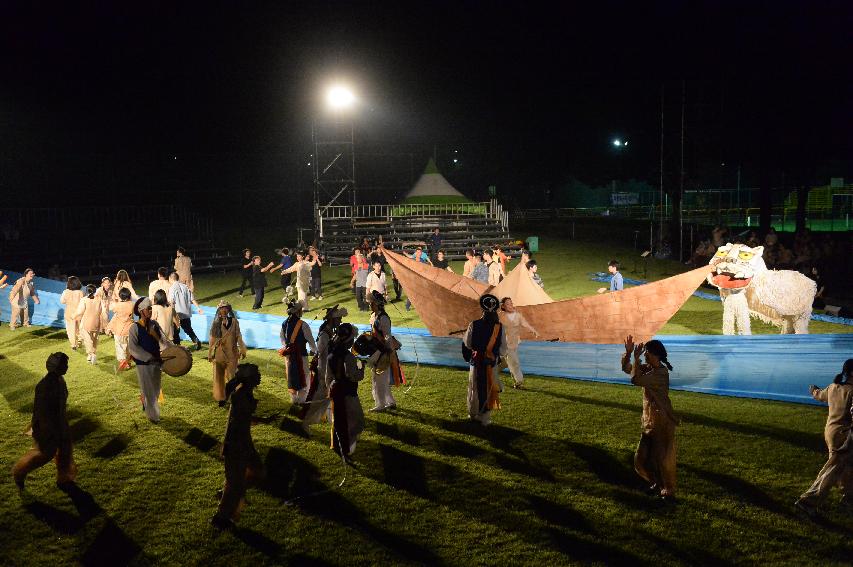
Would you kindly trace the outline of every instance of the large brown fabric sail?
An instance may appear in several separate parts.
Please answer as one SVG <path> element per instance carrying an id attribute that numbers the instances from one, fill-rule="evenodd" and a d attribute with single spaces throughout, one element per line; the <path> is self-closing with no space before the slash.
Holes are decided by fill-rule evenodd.
<path id="1" fill-rule="evenodd" d="M 499 297 L 512 296 L 513 289 L 520 294 L 519 301 L 513 300 L 518 310 L 539 334 L 538 340 L 550 340 L 602 344 L 619 344 L 630 333 L 638 342 L 650 340 L 669 320 L 687 300 L 708 274 L 708 267 L 701 267 L 676 276 L 615 292 L 549 302 L 528 304 L 530 300 L 537 301 L 543 297 L 534 291 L 528 298 L 529 285 L 536 286 L 525 272 L 516 267 L 499 286 L 493 287 L 445 270 L 438 269 L 385 249 L 384 254 L 414 307 L 433 336 L 460 336 L 472 320 L 481 316 L 478 299 L 483 293 L 493 292 Z M 521 339 L 534 340 L 533 334 L 523 330 Z"/>

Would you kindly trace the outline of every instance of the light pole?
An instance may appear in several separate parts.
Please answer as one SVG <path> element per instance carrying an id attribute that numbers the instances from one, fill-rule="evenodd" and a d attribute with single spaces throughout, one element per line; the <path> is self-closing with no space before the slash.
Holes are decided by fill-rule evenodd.
<path id="1" fill-rule="evenodd" d="M 315 229 L 317 235 L 322 236 L 322 216 L 346 191 L 350 194 L 349 205 L 357 205 L 355 176 L 354 125 L 351 119 L 345 120 L 357 103 L 357 98 L 352 89 L 344 85 L 336 84 L 328 87 L 324 94 L 325 112 L 320 113 L 312 122 L 312 139 L 314 150 L 311 162 L 313 166 L 313 198 Z"/>

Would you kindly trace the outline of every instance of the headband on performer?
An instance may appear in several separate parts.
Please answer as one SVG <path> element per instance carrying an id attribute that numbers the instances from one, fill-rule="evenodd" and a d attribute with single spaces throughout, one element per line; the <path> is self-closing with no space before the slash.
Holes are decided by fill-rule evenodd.
<path id="1" fill-rule="evenodd" d="M 497 297 L 491 294 L 485 294 L 480 298 L 479 302 L 482 309 L 485 313 L 492 313 L 497 311 L 500 306 L 500 302 Z"/>
<path id="2" fill-rule="evenodd" d="M 142 310 L 146 309 L 152 305 L 151 300 L 147 297 L 140 297 L 134 305 L 133 310 L 133 314 L 139 318 Z"/>

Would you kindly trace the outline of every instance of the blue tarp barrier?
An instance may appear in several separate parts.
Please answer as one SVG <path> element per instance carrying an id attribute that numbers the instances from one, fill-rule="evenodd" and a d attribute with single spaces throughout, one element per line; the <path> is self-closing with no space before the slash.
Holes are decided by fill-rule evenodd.
<path id="1" fill-rule="evenodd" d="M 712 335 L 702 336 L 659 336 L 666 346 L 674 369 L 670 376 L 672 389 L 714 394 L 787 401 L 801 403 L 816 403 L 808 393 L 808 384 L 827 385 L 840 370 L 845 359 L 853 357 L 853 334 L 733 336 Z M 625 348 L 620 345 L 599 345 L 572 343 L 522 342 L 519 354 L 525 373 L 545 376 L 627 384 L 630 378 L 621 372 L 620 357 Z M 402 344 L 399 356 L 402 362 L 468 368 L 461 355 L 461 338 L 432 337 L 425 328 L 394 328 L 394 333 Z M 244 339 L 250 348 L 276 349 L 280 347 L 279 333 L 284 317 L 250 312 L 237 312 Z M 59 302 L 59 293 L 47 289 L 64 289 L 64 283 L 37 278 L 36 285 L 42 302 L 30 310 L 33 324 L 64 328 L 63 307 Z M 205 339 L 216 309 L 212 307 L 203 307 L 203 315 L 192 315 L 192 325 L 201 338 Z M 318 309 L 316 313 L 309 313 L 306 319 L 316 336 L 324 310 Z M 8 322 L 10 310 L 4 296 L 1 319 Z M 367 325 L 357 325 L 361 331 L 366 330 Z"/>
<path id="2" fill-rule="evenodd" d="M 849 326 L 853 326 L 853 319 L 849 318 L 833 316 L 824 314 L 817 314 L 813 313 L 810 320 L 813 320 Z M 692 295 L 698 298 L 720 302 L 719 294 L 714 294 L 701 291 L 695 291 Z M 591 278 L 594 281 L 605 283 L 610 283 L 610 275 L 603 273 L 594 273 Z M 623 282 L 632 285 L 644 285 L 648 281 L 625 278 L 623 277 Z"/>

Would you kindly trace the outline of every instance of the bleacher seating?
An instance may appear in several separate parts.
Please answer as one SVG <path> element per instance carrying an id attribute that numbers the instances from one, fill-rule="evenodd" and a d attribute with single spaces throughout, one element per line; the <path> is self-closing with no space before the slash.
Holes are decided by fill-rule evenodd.
<path id="1" fill-rule="evenodd" d="M 406 250 L 410 254 L 418 244 L 427 244 L 433 229 L 439 228 L 442 239 L 442 246 L 448 258 L 455 260 L 464 259 L 466 250 L 472 248 L 479 250 L 499 243 L 507 253 L 519 251 L 521 247 L 510 236 L 505 220 L 499 212 L 476 213 L 455 211 L 428 211 L 393 216 L 394 208 L 389 208 L 384 216 L 341 216 L 323 219 L 323 247 L 328 262 L 332 264 L 346 264 L 355 246 L 366 236 L 372 239 L 381 237 L 386 247 L 394 251 Z"/>

